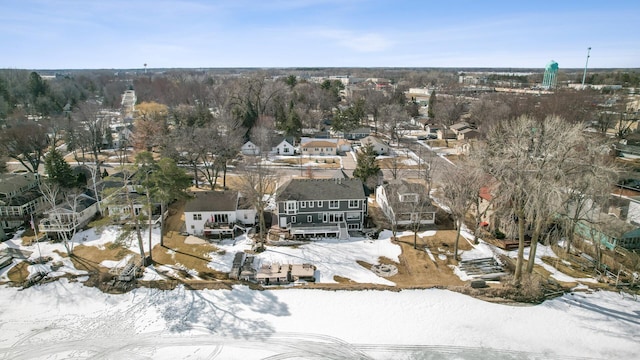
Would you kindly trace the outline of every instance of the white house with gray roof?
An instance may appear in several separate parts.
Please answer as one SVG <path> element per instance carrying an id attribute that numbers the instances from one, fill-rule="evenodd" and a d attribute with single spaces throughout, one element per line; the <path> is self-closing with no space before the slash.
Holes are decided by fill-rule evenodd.
<path id="1" fill-rule="evenodd" d="M 436 209 L 431 203 L 430 199 L 425 187 L 417 183 L 411 183 L 402 179 L 396 179 L 376 188 L 376 201 L 379 206 L 387 218 L 395 225 L 426 224 L 434 224 Z"/>
<path id="2" fill-rule="evenodd" d="M 371 145 L 373 148 L 374 152 L 378 155 L 385 155 L 389 154 L 389 145 L 378 138 L 373 136 L 368 136 L 364 138 L 361 141 L 362 146 Z"/>
<path id="3" fill-rule="evenodd" d="M 335 179 L 291 179 L 278 189 L 276 196 L 278 224 L 280 228 L 289 230 L 290 234 L 295 237 L 338 237 L 346 240 L 349 236 L 348 231 L 362 230 L 367 211 L 367 198 L 365 194 L 363 183 L 358 179 L 333 178 Z"/>
<path id="4" fill-rule="evenodd" d="M 236 222 L 245 225 L 255 225 L 256 210 L 250 207 L 238 191 L 227 190 L 229 191 L 201 191 L 192 193 L 193 197 L 185 206 L 184 214 L 185 218 L 186 231 L 191 234 L 208 237 L 233 234 Z"/>

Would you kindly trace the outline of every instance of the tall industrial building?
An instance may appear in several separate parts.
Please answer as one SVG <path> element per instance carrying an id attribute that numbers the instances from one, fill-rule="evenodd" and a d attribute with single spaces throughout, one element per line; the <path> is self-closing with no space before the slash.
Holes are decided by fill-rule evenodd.
<path id="1" fill-rule="evenodd" d="M 555 88 L 557 84 L 558 63 L 552 60 L 547 65 L 545 69 L 542 86 L 547 89 Z"/>

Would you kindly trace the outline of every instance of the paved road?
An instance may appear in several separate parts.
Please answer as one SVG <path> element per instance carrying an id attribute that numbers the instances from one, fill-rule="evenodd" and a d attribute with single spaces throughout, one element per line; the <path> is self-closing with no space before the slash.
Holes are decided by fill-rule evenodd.
<path id="1" fill-rule="evenodd" d="M 442 174 L 455 166 L 449 161 L 438 155 L 437 149 L 435 150 L 428 146 L 422 141 L 411 140 L 405 139 L 401 144 L 413 152 L 418 157 L 422 159 L 423 163 L 432 163 L 432 175 L 434 182 L 439 183 L 442 179 Z M 422 177 L 416 169 L 414 173 L 416 177 Z"/>

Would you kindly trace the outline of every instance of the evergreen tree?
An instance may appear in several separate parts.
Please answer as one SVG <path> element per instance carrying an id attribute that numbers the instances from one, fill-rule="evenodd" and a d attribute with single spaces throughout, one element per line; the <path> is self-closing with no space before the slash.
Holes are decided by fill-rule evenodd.
<path id="1" fill-rule="evenodd" d="M 104 139 L 106 143 L 106 147 L 109 149 L 113 149 L 113 136 L 112 132 L 110 128 L 108 128 L 105 130 Z"/>
<path id="2" fill-rule="evenodd" d="M 357 165 L 353 173 L 353 176 L 362 180 L 366 184 L 369 179 L 379 173 L 380 168 L 376 162 L 376 153 L 374 149 L 372 144 L 366 144 L 357 155 Z"/>
<path id="3" fill-rule="evenodd" d="M 161 213 L 164 214 L 167 205 L 176 200 L 189 198 L 188 189 L 192 184 L 191 178 L 182 168 L 178 167 L 175 161 L 170 158 L 163 158 L 156 162 L 153 158 L 150 152 L 140 152 L 136 157 L 136 162 L 139 166 L 138 176 L 146 192 L 150 194 L 151 198 L 161 203 Z M 161 219 L 161 246 L 164 246 L 163 241 L 164 219 Z"/>
<path id="4" fill-rule="evenodd" d="M 435 114 L 434 110 L 436 98 L 436 94 L 435 90 L 432 90 L 430 95 L 428 103 L 428 117 L 429 119 L 433 119 L 435 118 Z"/>
<path id="5" fill-rule="evenodd" d="M 297 82 L 297 77 L 294 75 L 290 75 L 285 79 L 285 83 L 292 89 L 296 86 Z"/>
<path id="6" fill-rule="evenodd" d="M 64 188 L 72 188 L 76 183 L 71 167 L 64 159 L 61 153 L 57 149 L 53 149 L 45 156 L 44 163 L 45 169 L 50 181 Z"/>
<path id="7" fill-rule="evenodd" d="M 301 132 L 302 126 L 302 122 L 298 113 L 294 108 L 293 100 L 291 101 L 284 130 L 287 136 L 291 136 L 298 137 Z"/>
<path id="8" fill-rule="evenodd" d="M 333 119 L 332 128 L 336 131 L 341 131 L 346 132 L 355 129 L 360 126 L 362 121 L 365 117 L 365 102 L 361 99 L 356 101 L 352 106 L 344 110 L 338 109 L 336 114 Z"/>
<path id="9" fill-rule="evenodd" d="M 29 77 L 28 84 L 28 89 L 31 95 L 34 100 L 41 96 L 45 95 L 48 91 L 48 87 L 47 83 L 43 80 L 39 74 L 35 72 L 31 72 Z"/>

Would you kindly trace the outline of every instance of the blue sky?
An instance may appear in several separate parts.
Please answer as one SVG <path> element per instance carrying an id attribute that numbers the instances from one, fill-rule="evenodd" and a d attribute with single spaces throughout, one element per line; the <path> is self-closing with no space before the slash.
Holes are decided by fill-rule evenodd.
<path id="1" fill-rule="evenodd" d="M 0 68 L 54 69 L 67 68 L 142 68 L 146 62 L 149 68 L 176 67 L 479 67 L 543 68 L 553 58 L 561 68 L 584 68 L 588 46 L 592 47 L 589 68 L 640 68 L 640 37 L 637 26 L 640 16 L 640 1 L 520 1 L 442 0 L 438 1 L 370 0 L 241 0 L 227 1 L 185 0 L 0 0 Z"/>

